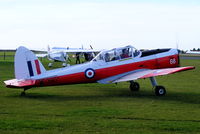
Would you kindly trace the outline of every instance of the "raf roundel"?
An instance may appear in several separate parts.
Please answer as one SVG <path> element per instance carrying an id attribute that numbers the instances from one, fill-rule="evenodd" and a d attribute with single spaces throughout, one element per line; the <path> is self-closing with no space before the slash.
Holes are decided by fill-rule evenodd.
<path id="1" fill-rule="evenodd" d="M 85 76 L 90 79 L 94 77 L 95 76 L 95 72 L 94 69 L 90 68 L 89 68 L 85 70 Z"/>

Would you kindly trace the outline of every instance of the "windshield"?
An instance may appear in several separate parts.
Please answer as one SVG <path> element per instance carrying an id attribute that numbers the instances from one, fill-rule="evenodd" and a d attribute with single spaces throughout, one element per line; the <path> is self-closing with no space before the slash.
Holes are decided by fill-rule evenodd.
<path id="1" fill-rule="evenodd" d="M 115 48 L 114 49 L 100 52 L 92 61 L 103 61 L 108 62 L 118 60 L 129 58 L 129 59 L 133 57 L 137 57 L 140 53 L 140 51 L 139 51 L 133 47 L 131 46 L 125 46 L 127 47 Z"/>
<path id="2" fill-rule="evenodd" d="M 94 57 L 92 61 L 95 61 L 104 60 L 103 57 L 103 51 L 101 52 L 95 57 Z"/>

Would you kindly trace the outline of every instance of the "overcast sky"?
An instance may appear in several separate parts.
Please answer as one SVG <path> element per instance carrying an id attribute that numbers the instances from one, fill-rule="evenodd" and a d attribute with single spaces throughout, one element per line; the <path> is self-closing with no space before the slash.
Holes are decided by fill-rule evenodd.
<path id="1" fill-rule="evenodd" d="M 101 49 L 132 45 L 139 49 L 144 48 L 170 48 L 168 47 L 176 48 L 177 44 L 180 49 L 200 48 L 200 1 L 196 0 L 169 0 L 166 2 L 162 2 L 158 0 L 85 0 L 87 1 L 79 0 L 17 0 L 0 0 L 0 49 L 10 48 L 15 49 L 21 45 L 25 46 L 31 49 L 46 49 L 47 45 L 65 47 L 82 47 L 80 46 L 88 47 L 91 45 L 97 49 Z"/>

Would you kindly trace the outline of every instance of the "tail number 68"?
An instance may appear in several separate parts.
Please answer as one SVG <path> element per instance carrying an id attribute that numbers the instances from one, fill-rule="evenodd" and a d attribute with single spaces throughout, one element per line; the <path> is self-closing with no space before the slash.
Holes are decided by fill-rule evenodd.
<path id="1" fill-rule="evenodd" d="M 170 60 L 170 64 L 176 64 L 176 59 L 175 58 L 171 58 Z"/>

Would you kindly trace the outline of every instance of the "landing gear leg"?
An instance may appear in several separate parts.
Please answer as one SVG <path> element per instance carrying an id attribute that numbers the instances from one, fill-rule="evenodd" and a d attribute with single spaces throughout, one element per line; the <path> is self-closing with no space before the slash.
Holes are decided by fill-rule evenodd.
<path id="1" fill-rule="evenodd" d="M 139 91 L 140 87 L 139 83 L 138 82 L 134 82 L 133 80 L 131 81 L 130 82 L 130 90 L 133 91 Z"/>
<path id="2" fill-rule="evenodd" d="M 166 93 L 165 87 L 164 86 L 160 86 L 158 85 L 156 80 L 155 77 L 150 77 L 150 80 L 153 87 L 154 87 L 156 97 L 157 96 L 164 96 Z"/>

